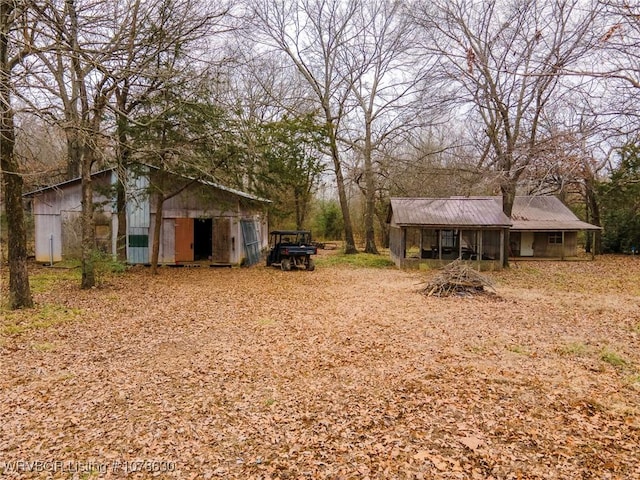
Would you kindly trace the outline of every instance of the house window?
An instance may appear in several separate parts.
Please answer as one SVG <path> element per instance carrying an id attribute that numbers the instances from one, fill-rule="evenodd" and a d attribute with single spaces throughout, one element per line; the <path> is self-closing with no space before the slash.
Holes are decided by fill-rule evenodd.
<path id="1" fill-rule="evenodd" d="M 551 245 L 561 245 L 563 242 L 563 237 L 562 232 L 550 232 L 548 235 L 548 243 Z"/>
<path id="2" fill-rule="evenodd" d="M 498 230 L 484 230 L 482 233 L 482 252 L 481 252 L 483 260 L 501 260 L 501 232 Z"/>
<path id="3" fill-rule="evenodd" d="M 454 248 L 456 245 L 456 241 L 457 231 L 449 230 L 443 230 L 442 233 L 442 247 L 449 248 Z"/>

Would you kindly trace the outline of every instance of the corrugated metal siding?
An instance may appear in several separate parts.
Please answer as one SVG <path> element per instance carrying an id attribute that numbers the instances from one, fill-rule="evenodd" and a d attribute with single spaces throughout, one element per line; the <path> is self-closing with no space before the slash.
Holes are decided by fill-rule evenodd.
<path id="1" fill-rule="evenodd" d="M 391 225 L 452 226 L 505 227 L 512 224 L 492 197 L 471 197 L 469 198 L 391 198 L 392 218 Z"/>
<path id="2" fill-rule="evenodd" d="M 238 199 L 233 197 L 229 193 L 213 189 L 199 183 L 193 183 L 178 194 L 171 197 L 164 202 L 163 209 L 165 213 L 165 217 L 184 218 L 212 218 L 218 216 L 233 215 L 237 212 Z M 179 189 L 188 183 L 181 179 L 176 179 L 175 184 L 172 188 Z"/>
<path id="3" fill-rule="evenodd" d="M 260 228 L 259 233 L 260 243 L 260 247 L 262 251 L 268 248 L 269 234 L 268 219 L 266 215 L 262 216 L 259 224 Z"/>
<path id="4" fill-rule="evenodd" d="M 258 207 L 249 200 L 255 200 L 261 203 L 269 201 L 213 183 L 188 179 L 176 175 L 174 179 L 176 185 L 192 184 L 186 190 L 166 201 L 164 207 L 164 223 L 159 261 L 172 264 L 175 260 L 175 236 L 173 218 L 205 218 L 228 217 L 234 228 L 228 227 L 228 256 L 232 255 L 234 263 L 239 261 L 242 249 L 235 242 L 242 234 L 239 217 L 254 217 L 259 250 L 268 244 L 268 223 L 263 206 Z M 49 237 L 54 234 L 54 261 L 62 260 L 62 232 L 60 211 L 77 212 L 81 211 L 81 184 L 79 178 L 74 180 L 31 192 L 36 228 L 36 257 L 43 262 L 49 262 Z M 151 219 L 152 206 L 148 193 L 149 175 L 139 171 L 129 173 L 126 186 L 127 202 L 127 235 L 132 242 L 127 242 L 127 258 L 130 263 L 149 263 L 152 238 Z M 94 185 L 94 201 L 103 205 L 103 212 L 108 213 L 114 209 L 114 198 L 106 198 L 97 191 L 110 191 L 106 188 L 116 180 L 115 171 L 106 170 L 93 175 Z M 111 219 L 113 249 L 116 241 L 117 221 L 115 217 Z"/>
<path id="5" fill-rule="evenodd" d="M 81 211 L 81 189 L 80 185 L 72 185 L 64 190 L 53 189 L 42 193 L 39 197 L 34 197 L 34 214 L 59 214 L 61 210 L 72 211 Z"/>
<path id="6" fill-rule="evenodd" d="M 175 219 L 164 218 L 162 222 L 161 231 L 161 239 L 159 255 L 159 262 L 171 264 L 175 263 Z"/>
<path id="7" fill-rule="evenodd" d="M 58 262 L 62 260 L 61 227 L 61 219 L 60 215 L 40 215 L 34 215 L 35 233 L 35 251 L 36 261 L 46 263 L 50 262 L 51 258 L 51 247 L 53 247 L 53 261 Z M 53 244 L 51 244 L 51 236 L 53 236 Z"/>
<path id="8" fill-rule="evenodd" d="M 148 233 L 149 229 L 142 227 L 128 227 L 129 235 L 147 236 L 147 246 L 145 247 L 139 246 L 133 247 L 129 245 L 127 247 L 128 251 L 127 255 L 128 263 L 135 264 L 144 264 L 149 262 L 149 250 L 150 246 Z"/>
<path id="9" fill-rule="evenodd" d="M 148 187 L 149 187 L 149 178 L 145 175 L 131 176 L 127 188 L 127 225 L 131 234 L 131 228 L 149 228 L 150 224 L 150 211 Z"/>
<path id="10" fill-rule="evenodd" d="M 399 266 L 401 265 L 401 262 L 405 255 L 404 247 L 404 243 L 403 230 L 397 227 L 391 227 L 389 232 L 390 244 L 390 252 L 392 260 Z"/>
<path id="11" fill-rule="evenodd" d="M 126 190 L 127 201 L 126 206 L 128 243 L 127 244 L 127 261 L 131 264 L 145 264 L 150 262 L 150 249 L 151 245 L 150 228 L 149 181 L 147 176 L 129 172 Z M 132 237 L 136 237 L 136 241 L 132 243 Z M 145 242 L 143 241 L 146 236 L 146 246 L 142 246 Z"/>
<path id="12" fill-rule="evenodd" d="M 61 234 L 62 256 L 68 258 L 80 258 L 82 253 L 82 227 L 81 212 L 75 211 L 62 211 L 60 216 L 61 220 Z"/>
<path id="13" fill-rule="evenodd" d="M 243 237 L 245 256 L 246 254 L 245 261 L 246 265 L 255 265 L 260 259 L 260 246 L 257 231 L 258 229 L 256 224 L 257 222 L 253 220 L 241 220 L 241 225 Z"/>

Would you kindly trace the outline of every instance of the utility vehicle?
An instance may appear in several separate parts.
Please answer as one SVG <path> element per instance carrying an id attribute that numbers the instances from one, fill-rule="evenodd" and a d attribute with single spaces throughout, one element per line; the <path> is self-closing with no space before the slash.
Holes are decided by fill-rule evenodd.
<path id="1" fill-rule="evenodd" d="M 294 268 L 304 268 L 309 271 L 315 270 L 315 264 L 311 256 L 317 254 L 317 248 L 312 242 L 310 231 L 302 230 L 277 230 L 270 233 L 270 249 L 266 262 L 266 266 L 279 265 L 282 270 L 288 271 Z"/>

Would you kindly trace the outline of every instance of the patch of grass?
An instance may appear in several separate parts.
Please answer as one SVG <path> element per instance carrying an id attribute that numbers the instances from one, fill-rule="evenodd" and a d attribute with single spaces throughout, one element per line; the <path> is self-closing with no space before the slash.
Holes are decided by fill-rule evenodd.
<path id="1" fill-rule="evenodd" d="M 634 374 L 636 375 L 631 375 L 626 378 L 626 381 L 628 385 L 635 387 L 640 388 L 640 374 Z"/>
<path id="2" fill-rule="evenodd" d="M 79 259 L 71 258 L 69 259 L 65 259 L 61 261 L 54 264 L 53 268 L 62 269 L 73 269 L 78 268 L 81 266 L 81 262 Z"/>
<path id="3" fill-rule="evenodd" d="M 487 349 L 485 346 L 475 345 L 468 345 L 466 348 L 467 351 L 471 353 L 483 355 L 487 353 Z"/>
<path id="4" fill-rule="evenodd" d="M 582 342 L 571 342 L 561 346 L 556 347 L 556 352 L 561 355 L 566 356 L 581 356 L 586 354 L 588 349 Z"/>
<path id="5" fill-rule="evenodd" d="M 80 269 L 68 269 L 64 268 L 60 269 L 56 268 L 45 268 L 30 276 L 29 280 L 32 293 L 36 294 L 48 291 L 56 284 L 67 281 L 80 281 Z"/>
<path id="6" fill-rule="evenodd" d="M 32 330 L 48 328 L 63 323 L 76 320 L 83 311 L 58 305 L 44 304 L 33 309 L 29 309 L 3 312 L 4 317 L 0 325 L 0 333 L 6 335 L 17 335 Z"/>
<path id="7" fill-rule="evenodd" d="M 600 359 L 605 362 L 615 367 L 622 367 L 628 364 L 626 359 L 616 352 L 605 348 L 601 352 Z"/>
<path id="8" fill-rule="evenodd" d="M 56 346 L 52 343 L 48 342 L 43 342 L 45 343 L 37 343 L 33 344 L 31 348 L 35 351 L 45 352 L 54 351 L 56 350 Z"/>
<path id="9" fill-rule="evenodd" d="M 114 259 L 112 255 L 101 252 L 94 252 L 93 259 L 97 277 L 100 277 L 111 274 L 120 274 L 125 272 L 127 268 L 127 264 L 119 260 Z"/>
<path id="10" fill-rule="evenodd" d="M 362 253 L 346 255 L 348 254 L 339 253 L 339 254 L 318 258 L 316 260 L 316 265 L 323 266 L 332 266 L 345 265 L 357 268 L 387 268 L 392 267 L 395 265 L 388 256 L 384 254 L 378 255 Z"/>
<path id="11" fill-rule="evenodd" d="M 507 346 L 507 350 L 511 351 L 511 352 L 522 355 L 529 355 L 529 353 L 525 347 L 521 345 L 509 345 L 511 346 Z"/>
<path id="12" fill-rule="evenodd" d="M 276 323 L 276 320 L 274 318 L 268 317 L 261 317 L 257 319 L 257 321 L 258 325 L 265 326 L 267 326 L 272 325 Z"/>

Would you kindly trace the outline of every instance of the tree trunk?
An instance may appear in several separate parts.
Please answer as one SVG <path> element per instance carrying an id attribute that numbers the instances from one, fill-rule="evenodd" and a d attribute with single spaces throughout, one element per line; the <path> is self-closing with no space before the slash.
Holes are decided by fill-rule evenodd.
<path id="1" fill-rule="evenodd" d="M 305 206 L 301 197 L 298 192 L 294 192 L 294 197 L 296 229 L 300 231 L 303 227 L 304 221 L 304 213 L 306 206 Z"/>
<path id="2" fill-rule="evenodd" d="M 157 189 L 155 193 L 155 200 L 156 210 L 154 226 L 154 231 L 152 247 L 151 270 L 153 274 L 157 274 L 158 272 L 159 249 L 160 245 L 160 238 L 162 225 L 164 196 L 161 190 Z"/>
<path id="3" fill-rule="evenodd" d="M 123 173 L 119 167 L 117 173 L 118 179 L 116 187 L 116 203 L 118 226 L 116 241 L 116 257 L 119 261 L 124 262 L 127 260 L 127 252 L 126 248 L 127 234 L 126 194 L 125 190 L 126 180 L 126 171 Z"/>
<path id="4" fill-rule="evenodd" d="M 4 184 L 4 198 L 7 222 L 8 257 L 9 275 L 9 307 L 13 309 L 34 307 L 30 289 L 27 266 L 26 229 L 24 219 L 24 211 L 22 201 L 23 180 L 19 172 L 19 166 L 13 154 L 13 124 L 12 113 L 3 106 L 1 114 L 2 120 L 2 126 L 0 130 L 0 151 L 2 175 L 2 180 Z"/>
<path id="5" fill-rule="evenodd" d="M 66 130 L 67 156 L 67 165 L 66 180 L 72 180 L 81 176 L 81 157 L 82 157 L 80 141 L 78 137 L 77 129 L 70 128 Z"/>
<path id="6" fill-rule="evenodd" d="M 503 212 L 510 220 L 512 213 L 513 205 L 515 200 L 516 186 L 514 182 L 506 181 L 501 186 L 501 191 L 503 199 Z M 503 248 L 503 268 L 509 268 L 510 239 L 510 229 L 506 229 Z"/>
<path id="7" fill-rule="evenodd" d="M 597 195 L 593 184 L 595 180 L 592 177 L 585 180 L 586 193 L 587 213 L 587 222 L 597 226 L 601 226 L 601 222 Z M 586 252 L 592 254 L 592 256 L 601 253 L 602 234 L 601 229 L 593 232 L 587 232 L 587 237 Z"/>
<path id="8" fill-rule="evenodd" d="M 2 172 L 2 181 L 4 185 L 4 198 L 8 229 L 9 297 L 9 307 L 13 309 L 34 307 L 30 289 L 27 266 L 26 233 L 22 200 L 23 179 L 19 172 L 19 166 L 14 155 L 14 148 L 15 142 L 13 113 L 10 102 L 11 84 L 11 71 L 8 46 L 10 21 L 14 2 L 0 0 L 0 168 Z"/>
<path id="9" fill-rule="evenodd" d="M 358 253 L 355 243 L 353 232 L 353 229 L 346 192 L 344 178 L 341 169 L 340 162 L 334 159 L 334 165 L 338 192 L 341 209 L 343 217 L 345 240 L 344 253 L 349 254 L 353 254 Z"/>
<path id="10" fill-rule="evenodd" d="M 365 228 L 365 253 L 375 254 L 379 253 L 376 246 L 375 239 L 374 219 L 375 215 L 375 195 L 376 191 L 372 160 L 371 133 L 371 121 L 367 119 L 365 140 L 364 157 L 365 196 L 365 214 L 364 218 Z"/>
<path id="11" fill-rule="evenodd" d="M 376 218 L 378 219 L 378 223 L 380 231 L 381 246 L 384 248 L 389 248 L 390 240 L 390 231 L 389 226 L 386 222 L 387 216 L 386 208 L 382 207 L 376 210 Z M 382 200 L 379 202 L 383 204 Z"/>
<path id="12" fill-rule="evenodd" d="M 358 253 L 355 243 L 353 229 L 345 187 L 345 183 L 342 171 L 341 164 L 333 122 L 331 119 L 330 112 L 326 111 L 327 125 L 332 159 L 334 166 L 334 171 L 336 178 L 336 182 L 341 210 L 343 217 L 345 240 L 344 254 L 353 254 Z"/>
<path id="13" fill-rule="evenodd" d="M 116 190 L 116 205 L 118 220 L 118 230 L 116 240 L 117 259 L 123 262 L 127 260 L 126 250 L 127 230 L 126 199 L 126 188 L 130 153 L 127 134 L 128 119 L 124 112 L 126 107 L 129 86 L 125 85 L 122 90 L 116 93 L 116 99 L 118 111 L 117 118 L 117 137 L 118 141 L 117 152 L 117 172 L 118 180 Z"/>
<path id="14" fill-rule="evenodd" d="M 9 277 L 9 307 L 12 309 L 33 307 L 33 302 L 30 290 L 27 265 L 26 232 L 22 202 L 22 190 L 23 182 L 20 173 L 8 173 L 14 170 L 11 164 L 16 162 L 6 161 L 7 153 L 2 150 L 2 165 L 4 185 L 4 197 L 8 229 L 8 255 Z M 4 144 L 0 148 L 4 150 Z"/>
<path id="15" fill-rule="evenodd" d="M 92 163 L 91 156 L 88 151 L 85 151 L 83 156 L 81 172 L 81 194 L 82 198 L 81 219 L 81 267 L 82 273 L 81 288 L 86 289 L 94 287 L 96 283 L 94 259 L 95 253 L 95 230 L 94 221 L 93 188 L 91 176 L 91 169 Z"/>

